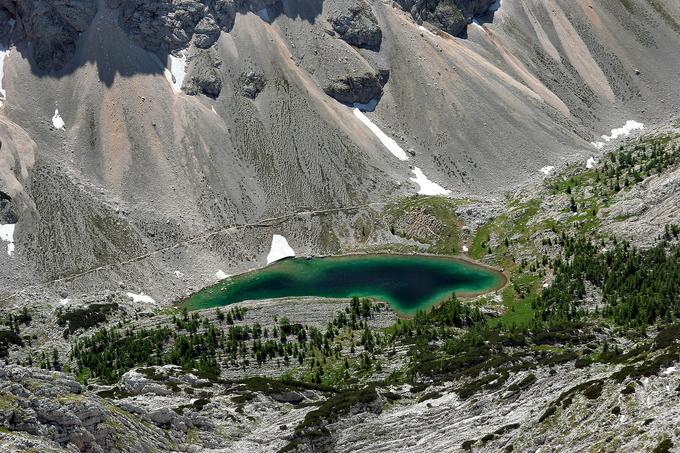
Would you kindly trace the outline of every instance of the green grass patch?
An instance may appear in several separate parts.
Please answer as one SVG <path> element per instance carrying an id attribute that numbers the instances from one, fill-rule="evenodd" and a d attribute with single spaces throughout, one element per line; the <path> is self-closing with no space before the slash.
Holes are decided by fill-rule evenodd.
<path id="1" fill-rule="evenodd" d="M 392 233 L 398 236 L 415 240 L 430 246 L 429 251 L 438 254 L 455 254 L 461 250 L 461 224 L 455 213 L 457 207 L 461 205 L 462 201 L 443 197 L 415 195 L 398 201 L 385 207 L 386 218 L 390 225 Z M 418 228 L 407 228 L 414 225 Z"/>

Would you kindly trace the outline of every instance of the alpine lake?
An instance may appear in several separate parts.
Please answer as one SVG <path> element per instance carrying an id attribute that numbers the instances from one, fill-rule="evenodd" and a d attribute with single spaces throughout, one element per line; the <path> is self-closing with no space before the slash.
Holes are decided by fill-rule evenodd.
<path id="1" fill-rule="evenodd" d="M 397 313 L 407 316 L 415 314 L 419 310 L 425 310 L 447 299 L 453 294 L 462 297 L 470 297 L 496 290 L 506 285 L 507 279 L 504 273 L 483 265 L 453 257 L 422 255 L 373 254 L 326 257 L 284 259 L 262 268 L 227 278 L 188 297 L 180 302 L 180 306 L 195 310 L 225 306 L 244 301 L 300 297 L 338 298 L 365 297 L 387 302 Z"/>

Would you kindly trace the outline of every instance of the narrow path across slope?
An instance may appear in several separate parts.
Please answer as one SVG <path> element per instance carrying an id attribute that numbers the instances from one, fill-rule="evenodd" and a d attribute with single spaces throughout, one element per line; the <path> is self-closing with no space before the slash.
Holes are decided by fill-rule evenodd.
<path id="1" fill-rule="evenodd" d="M 280 216 L 262 219 L 251 223 L 229 225 L 219 229 L 205 232 L 174 244 L 156 249 L 144 254 L 138 255 L 125 260 L 107 264 L 93 268 L 74 274 L 28 286 L 11 294 L 0 298 L 0 302 L 5 302 L 15 297 L 28 289 L 36 289 L 62 282 L 68 282 L 100 271 L 119 266 L 135 263 L 167 251 L 180 247 L 204 241 L 214 236 L 241 229 L 253 227 L 268 227 L 276 225 L 295 217 L 306 215 L 320 215 L 339 212 L 353 211 L 373 206 L 383 206 L 388 203 L 382 202 L 373 202 L 366 204 L 344 207 L 325 209 L 311 209 L 285 214 Z"/>

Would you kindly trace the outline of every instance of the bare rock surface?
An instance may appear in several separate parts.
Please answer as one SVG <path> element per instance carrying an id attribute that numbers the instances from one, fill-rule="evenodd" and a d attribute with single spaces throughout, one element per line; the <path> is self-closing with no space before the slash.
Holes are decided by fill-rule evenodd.
<path id="1" fill-rule="evenodd" d="M 382 32 L 372 11 L 369 4 L 363 0 L 359 0 L 355 3 L 351 3 L 346 9 L 340 9 L 332 11 L 328 19 L 332 26 L 334 31 L 345 41 L 349 44 L 357 47 L 375 50 L 379 50 L 382 40 Z"/>

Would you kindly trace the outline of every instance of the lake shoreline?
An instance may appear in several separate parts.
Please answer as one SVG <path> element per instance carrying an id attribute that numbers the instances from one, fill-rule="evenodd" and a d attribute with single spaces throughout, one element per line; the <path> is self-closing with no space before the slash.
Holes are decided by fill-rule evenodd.
<path id="1" fill-rule="evenodd" d="M 498 283 L 486 289 L 454 291 L 447 295 L 427 306 L 426 310 L 440 305 L 454 294 L 461 299 L 469 299 L 490 293 L 496 292 L 506 287 L 509 283 L 509 277 L 504 269 L 500 269 L 488 264 L 479 262 L 467 257 L 458 255 L 445 255 L 426 253 L 401 253 L 383 252 L 377 253 L 357 252 L 334 255 L 321 255 L 301 256 L 293 258 L 286 258 L 261 267 L 250 269 L 242 273 L 233 275 L 195 292 L 176 301 L 173 305 L 177 308 L 187 307 L 190 311 L 201 310 L 224 306 L 233 305 L 230 303 L 208 307 L 192 306 L 188 303 L 198 295 L 204 292 L 213 291 L 211 292 L 224 291 L 225 284 L 234 279 L 241 279 L 246 278 L 252 274 L 265 271 L 272 266 L 286 262 L 295 261 L 299 262 L 312 260 L 327 261 L 366 257 L 367 258 L 430 258 L 434 260 L 446 261 L 463 265 L 469 268 L 486 271 L 497 279 Z M 399 304 L 379 296 L 361 296 L 388 303 L 396 314 L 400 317 L 412 317 L 417 310 L 402 309 Z M 283 298 L 290 299 L 303 299 L 307 297 L 320 297 L 322 296 L 287 296 L 267 298 L 254 298 L 253 301 L 274 300 Z M 327 298 L 347 301 L 347 297 L 340 296 Z M 250 300 L 242 300 L 233 303 L 244 303 Z"/>

